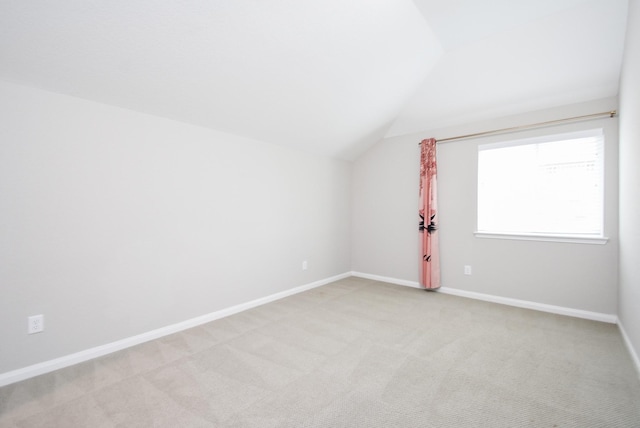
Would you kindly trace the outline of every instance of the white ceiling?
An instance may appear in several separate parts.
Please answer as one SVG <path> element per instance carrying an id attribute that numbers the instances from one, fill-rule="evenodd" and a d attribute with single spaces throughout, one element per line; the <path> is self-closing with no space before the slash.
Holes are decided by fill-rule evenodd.
<path id="1" fill-rule="evenodd" d="M 405 106 L 388 132 L 387 137 L 441 127 L 596 99 L 617 96 L 626 27 L 627 0 L 492 0 L 488 1 L 466 0 L 416 0 L 417 4 L 441 42 L 445 53 L 413 97 Z"/>
<path id="2" fill-rule="evenodd" d="M 352 160 L 380 138 L 548 107 L 617 95 L 626 21 L 627 0 L 381 0 L 233 0 L 123 0 L 101 1 L 71 0 L 0 0 L 0 79 L 102 102 L 316 153 Z"/>

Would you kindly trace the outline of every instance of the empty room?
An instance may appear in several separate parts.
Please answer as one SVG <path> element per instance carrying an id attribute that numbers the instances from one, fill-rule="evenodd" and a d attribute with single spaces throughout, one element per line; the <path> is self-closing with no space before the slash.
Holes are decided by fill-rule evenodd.
<path id="1" fill-rule="evenodd" d="M 0 428 L 53 427 L 422 427 L 640 427 L 640 0 L 517 0 L 247 1 L 1 1 L 0 6 Z"/>

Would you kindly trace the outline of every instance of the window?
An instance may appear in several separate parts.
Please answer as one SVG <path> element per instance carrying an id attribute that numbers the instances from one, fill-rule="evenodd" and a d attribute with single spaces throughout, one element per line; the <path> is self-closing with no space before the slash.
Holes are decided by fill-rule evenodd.
<path id="1" fill-rule="evenodd" d="M 478 149 L 478 206 L 477 233 L 532 236 L 547 236 L 585 238 L 603 238 L 603 172 L 604 138 L 602 129 L 592 130 L 495 144 L 481 145 Z"/>

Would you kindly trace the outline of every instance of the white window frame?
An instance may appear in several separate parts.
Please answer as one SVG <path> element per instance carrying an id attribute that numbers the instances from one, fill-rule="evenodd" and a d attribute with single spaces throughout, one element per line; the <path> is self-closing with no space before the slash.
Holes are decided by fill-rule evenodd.
<path id="1" fill-rule="evenodd" d="M 604 191 L 605 181 L 605 136 L 604 129 L 600 128 L 546 135 L 537 137 L 520 139 L 488 144 L 482 144 L 478 146 L 478 155 L 481 151 L 486 150 L 526 145 L 537 144 L 588 137 L 598 136 L 602 138 L 602 154 L 599 167 L 602 173 L 600 190 L 601 206 L 602 211 L 601 216 L 600 234 L 576 234 L 522 233 L 502 232 L 482 231 L 478 229 L 480 191 L 479 190 L 480 183 L 479 178 L 480 170 L 477 171 L 478 183 L 478 187 L 476 209 L 476 230 L 473 235 L 480 238 L 537 241 L 543 241 L 573 243 L 598 244 L 607 244 L 608 238 L 604 236 L 605 231 L 604 227 L 605 205 Z M 478 156 L 478 168 L 480 160 Z"/>

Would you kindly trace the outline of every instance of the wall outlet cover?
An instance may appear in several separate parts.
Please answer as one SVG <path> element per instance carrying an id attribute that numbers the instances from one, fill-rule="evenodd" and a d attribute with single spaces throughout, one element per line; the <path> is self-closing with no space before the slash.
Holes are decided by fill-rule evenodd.
<path id="1" fill-rule="evenodd" d="M 40 315 L 29 316 L 28 319 L 28 329 L 27 333 L 30 334 L 38 333 L 43 331 L 44 329 L 44 317 L 41 313 Z"/>

